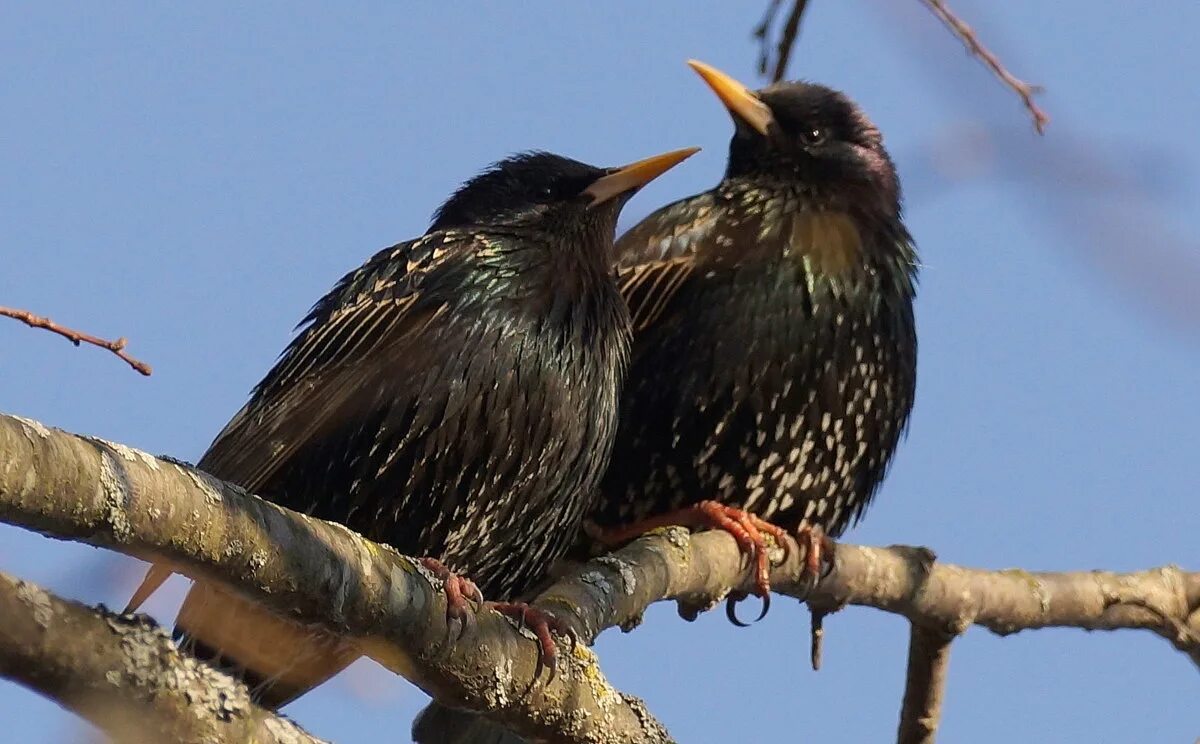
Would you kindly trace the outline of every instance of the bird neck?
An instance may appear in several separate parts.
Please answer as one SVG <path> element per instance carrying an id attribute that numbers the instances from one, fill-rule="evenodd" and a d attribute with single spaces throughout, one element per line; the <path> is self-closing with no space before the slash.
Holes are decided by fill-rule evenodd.
<path id="1" fill-rule="evenodd" d="M 810 283 L 832 283 L 840 286 L 865 285 L 882 281 L 881 290 L 911 295 L 916 267 L 916 257 L 912 240 L 895 210 L 871 201 L 854 201 L 817 192 L 800 184 L 767 181 L 761 178 L 724 180 L 716 191 L 717 201 L 725 205 L 729 232 L 743 236 L 733 241 L 738 247 L 739 264 L 760 263 L 769 266 L 781 260 L 796 261 Z"/>

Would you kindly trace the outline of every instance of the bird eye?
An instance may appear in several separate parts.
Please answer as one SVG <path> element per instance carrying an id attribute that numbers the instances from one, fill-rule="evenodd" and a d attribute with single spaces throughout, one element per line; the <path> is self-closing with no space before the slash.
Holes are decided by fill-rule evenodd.
<path id="1" fill-rule="evenodd" d="M 805 146 L 812 147 L 818 146 L 824 144 L 828 138 L 828 132 L 823 128 L 817 127 L 813 127 L 801 133 L 800 140 Z"/>

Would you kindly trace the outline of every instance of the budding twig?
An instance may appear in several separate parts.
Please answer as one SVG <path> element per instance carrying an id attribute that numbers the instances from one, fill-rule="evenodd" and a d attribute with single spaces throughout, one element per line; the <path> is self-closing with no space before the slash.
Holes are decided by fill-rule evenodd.
<path id="1" fill-rule="evenodd" d="M 48 330 L 69 340 L 77 346 L 84 343 L 108 350 L 130 365 L 134 370 L 148 377 L 152 372 L 151 366 L 127 354 L 124 350 L 128 342 L 126 338 L 121 337 L 111 341 L 60 325 L 47 317 L 39 316 L 28 311 L 0 306 L 0 316 L 6 316 L 23 322 L 32 327 Z"/>

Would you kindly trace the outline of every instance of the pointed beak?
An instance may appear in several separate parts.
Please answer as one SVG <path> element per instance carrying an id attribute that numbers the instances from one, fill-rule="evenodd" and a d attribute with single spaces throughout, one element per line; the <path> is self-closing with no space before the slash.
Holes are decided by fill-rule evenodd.
<path id="1" fill-rule="evenodd" d="M 615 197 L 640 188 L 668 170 L 700 150 L 697 146 L 663 153 L 614 169 L 592 183 L 582 192 L 593 198 L 589 206 L 594 207 L 610 200 Z"/>
<path id="2" fill-rule="evenodd" d="M 752 91 L 732 77 L 711 66 L 697 60 L 690 60 L 686 63 L 703 78 L 705 82 L 732 113 L 747 123 L 761 135 L 766 136 L 771 125 L 774 121 L 774 117 L 769 107 L 758 98 Z"/>

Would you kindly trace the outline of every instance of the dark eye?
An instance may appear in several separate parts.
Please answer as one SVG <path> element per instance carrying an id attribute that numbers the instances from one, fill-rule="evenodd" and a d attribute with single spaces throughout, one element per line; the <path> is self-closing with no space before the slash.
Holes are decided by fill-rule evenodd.
<path id="1" fill-rule="evenodd" d="M 803 131 L 800 135 L 800 140 L 805 146 L 812 147 L 819 146 L 825 143 L 828 138 L 828 133 L 826 129 L 818 127 L 813 127 Z"/>

